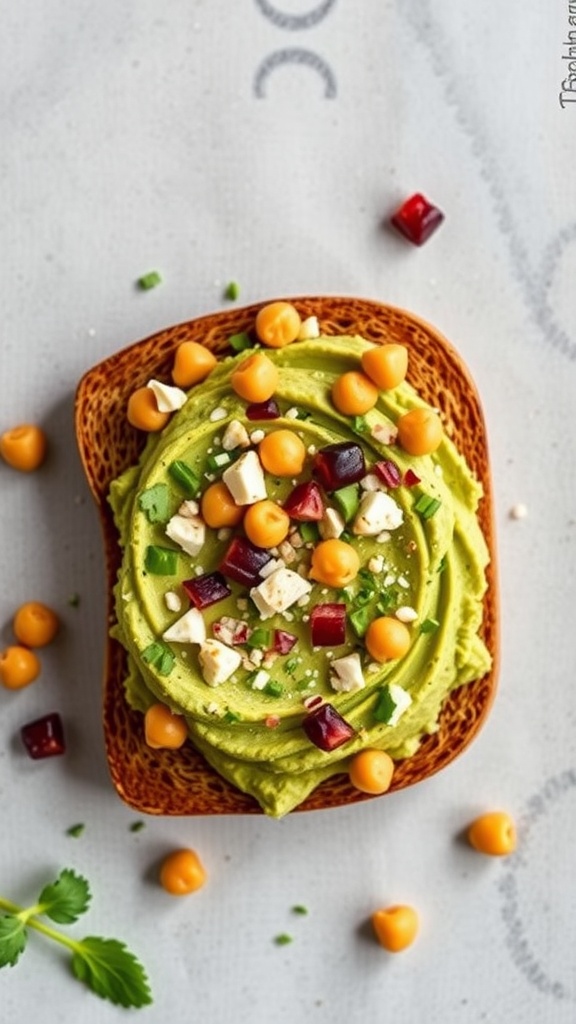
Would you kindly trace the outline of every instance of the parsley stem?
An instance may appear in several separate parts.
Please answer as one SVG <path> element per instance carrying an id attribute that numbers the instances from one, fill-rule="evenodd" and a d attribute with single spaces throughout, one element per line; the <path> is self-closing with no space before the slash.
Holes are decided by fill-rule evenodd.
<path id="1" fill-rule="evenodd" d="M 42 903 L 28 908 L 23 908 L 15 904 L 10 901 L 0 897 L 0 909 L 4 910 L 9 914 L 22 921 L 24 925 L 31 928 L 76 952 L 81 948 L 81 944 L 59 931 L 39 920 L 36 914 L 42 911 Z"/>

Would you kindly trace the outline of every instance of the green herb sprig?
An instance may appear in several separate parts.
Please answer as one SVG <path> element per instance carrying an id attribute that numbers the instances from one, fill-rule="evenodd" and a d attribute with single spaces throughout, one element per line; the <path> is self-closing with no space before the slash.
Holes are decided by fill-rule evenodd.
<path id="1" fill-rule="evenodd" d="M 45 917 L 58 924 L 73 924 L 88 908 L 91 897 L 88 881 L 70 869 L 63 869 L 56 880 L 43 888 L 35 904 L 26 909 L 0 896 L 0 967 L 15 965 L 26 948 L 29 928 L 65 946 L 71 952 L 71 968 L 74 976 L 102 998 L 122 1007 L 141 1007 L 153 1002 L 145 969 L 120 940 L 89 936 L 81 940 L 74 939 L 39 919 Z"/>

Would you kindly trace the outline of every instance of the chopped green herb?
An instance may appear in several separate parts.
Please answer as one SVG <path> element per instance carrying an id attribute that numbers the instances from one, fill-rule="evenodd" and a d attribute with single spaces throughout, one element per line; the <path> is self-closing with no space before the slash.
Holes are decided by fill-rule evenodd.
<path id="1" fill-rule="evenodd" d="M 359 638 L 364 636 L 373 617 L 373 613 L 369 607 L 365 606 L 356 610 L 349 615 L 349 619 L 354 631 Z"/>
<path id="2" fill-rule="evenodd" d="M 183 460 L 176 460 L 168 465 L 168 473 L 179 486 L 187 498 L 194 498 L 199 491 L 201 482 L 199 477 Z"/>
<path id="3" fill-rule="evenodd" d="M 234 300 L 238 299 L 240 293 L 239 284 L 235 281 L 230 281 L 226 287 L 224 291 L 224 298 L 230 300 Z"/>
<path id="4" fill-rule="evenodd" d="M 261 648 L 268 649 L 271 644 L 271 630 L 260 627 L 256 627 L 252 632 L 246 641 L 246 645 L 250 648 Z"/>
<path id="5" fill-rule="evenodd" d="M 137 281 L 138 287 L 142 290 L 149 290 L 159 285 L 162 281 L 162 277 L 158 271 L 151 271 L 141 276 Z"/>
<path id="6" fill-rule="evenodd" d="M 373 712 L 375 720 L 379 722 L 385 723 L 389 722 L 396 708 L 396 704 L 391 695 L 388 685 L 385 685 L 380 691 L 377 703 Z"/>
<path id="7" fill-rule="evenodd" d="M 355 603 L 360 607 L 362 607 L 370 602 L 374 597 L 377 592 L 373 589 L 366 587 L 364 587 L 359 590 L 355 596 Z"/>
<path id="8" fill-rule="evenodd" d="M 146 515 L 150 523 L 167 522 L 170 517 L 169 506 L 169 492 L 167 484 L 159 483 L 141 492 L 138 498 L 139 507 Z"/>
<path id="9" fill-rule="evenodd" d="M 355 517 L 360 503 L 359 488 L 357 484 L 350 484 L 333 492 L 332 499 L 337 509 L 340 513 L 346 524 Z"/>
<path id="10" fill-rule="evenodd" d="M 299 915 L 304 916 L 309 913 L 308 908 L 303 905 L 299 904 L 292 907 L 292 912 Z"/>
<path id="11" fill-rule="evenodd" d="M 316 543 L 319 538 L 319 530 L 316 522 L 303 522 L 299 524 L 299 531 L 302 538 L 305 543 Z"/>
<path id="12" fill-rule="evenodd" d="M 302 408 L 298 408 L 296 418 L 299 420 L 306 420 L 310 418 L 311 412 Z"/>
<path id="13" fill-rule="evenodd" d="M 424 634 L 428 634 L 434 632 L 439 626 L 439 621 L 433 618 L 426 618 L 421 622 L 420 627 L 420 632 Z"/>
<path id="14" fill-rule="evenodd" d="M 81 599 L 79 593 L 75 593 L 70 596 L 68 600 L 68 604 L 70 607 L 77 608 L 80 606 Z"/>
<path id="15" fill-rule="evenodd" d="M 145 821 L 139 820 L 132 823 L 129 827 L 130 832 L 135 833 L 139 832 L 145 828 Z"/>
<path id="16" fill-rule="evenodd" d="M 422 519 L 426 520 L 432 517 L 437 512 L 441 505 L 440 499 L 435 498 L 432 496 L 422 493 L 414 504 L 414 510 L 419 514 Z"/>
<path id="17" fill-rule="evenodd" d="M 282 933 L 275 936 L 274 941 L 276 945 L 281 946 L 287 945 L 293 942 L 293 937 L 287 933 Z"/>
<path id="18" fill-rule="evenodd" d="M 284 666 L 284 670 L 287 674 L 291 675 L 295 672 L 297 668 L 300 663 L 300 658 L 294 657 L 288 659 Z"/>
<path id="19" fill-rule="evenodd" d="M 276 697 L 282 696 L 284 692 L 284 688 L 280 682 L 273 680 L 269 680 L 266 684 L 264 688 L 265 693 L 271 696 Z"/>
<path id="20" fill-rule="evenodd" d="M 236 352 L 240 352 L 255 346 L 252 337 L 246 332 L 241 332 L 228 337 L 228 343 L 231 349 Z"/>
<path id="21" fill-rule="evenodd" d="M 80 940 L 70 937 L 39 918 L 43 916 L 58 924 L 73 924 L 88 908 L 91 895 L 87 880 L 69 869 L 63 869 L 54 883 L 46 885 L 33 905 L 26 909 L 0 896 L 0 910 L 4 912 L 0 917 L 0 967 L 15 965 L 26 948 L 29 927 L 37 931 L 68 949 L 71 954 L 71 966 L 73 975 L 99 996 L 124 1007 L 139 1007 L 152 1003 L 152 998 L 145 970 L 135 956 L 118 940 L 90 936 Z"/>
<path id="22" fill-rule="evenodd" d="M 170 674 L 174 665 L 175 659 L 175 655 L 169 647 L 158 641 L 152 643 L 141 652 L 141 656 L 144 661 L 156 668 L 159 674 L 165 676 Z"/>
<path id="23" fill-rule="evenodd" d="M 438 566 L 437 573 L 441 573 L 445 570 L 447 562 L 446 558 L 446 554 L 444 554 L 441 559 Z"/>
<path id="24" fill-rule="evenodd" d="M 72 837 L 77 838 L 81 836 L 85 829 L 85 825 L 82 823 L 78 823 L 66 829 L 66 835 Z"/>
<path id="25" fill-rule="evenodd" d="M 206 461 L 209 472 L 217 471 L 226 467 L 231 464 L 235 460 L 237 456 L 231 452 L 223 451 L 215 454 L 213 453 L 208 455 Z"/>
<path id="26" fill-rule="evenodd" d="M 352 430 L 356 433 L 361 434 L 367 432 L 368 428 L 368 424 L 364 415 L 357 415 L 352 418 Z"/>
<path id="27" fill-rule="evenodd" d="M 229 710 L 222 716 L 222 721 L 227 724 L 234 724 L 239 722 L 242 720 L 240 715 L 238 713 L 231 710 Z"/>
<path id="28" fill-rule="evenodd" d="M 395 591 L 389 590 L 382 591 L 377 605 L 377 609 L 380 613 L 385 614 L 391 610 L 398 602 L 398 595 Z"/>
<path id="29" fill-rule="evenodd" d="M 149 545 L 146 550 L 145 559 L 145 568 L 147 572 L 156 575 L 175 575 L 178 567 L 178 554 L 176 550 L 154 545 Z"/>

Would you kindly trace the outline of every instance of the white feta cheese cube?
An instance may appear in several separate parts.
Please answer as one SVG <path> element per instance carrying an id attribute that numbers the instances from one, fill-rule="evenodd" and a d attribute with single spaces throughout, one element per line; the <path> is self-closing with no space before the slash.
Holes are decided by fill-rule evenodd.
<path id="1" fill-rule="evenodd" d="M 403 523 L 403 513 L 401 508 L 388 494 L 381 491 L 366 491 L 362 496 L 357 514 L 352 527 L 352 532 L 357 535 L 368 536 L 376 536 L 383 531 L 397 529 Z"/>
<path id="2" fill-rule="evenodd" d="M 243 424 L 239 421 L 234 419 L 230 421 L 225 431 L 222 441 L 222 446 L 225 451 L 231 451 L 239 447 L 244 448 L 249 446 L 250 442 L 249 436 L 247 431 Z"/>
<path id="3" fill-rule="evenodd" d="M 225 470 L 222 477 L 223 481 L 230 491 L 236 504 L 242 506 L 247 505 L 266 498 L 267 494 L 263 468 L 256 452 L 251 450 L 244 453 L 229 468 Z"/>
<path id="4" fill-rule="evenodd" d="M 354 653 L 331 661 L 330 668 L 330 682 L 333 689 L 338 692 L 353 692 L 364 688 L 365 684 L 359 653 Z"/>
<path id="5" fill-rule="evenodd" d="M 311 583 L 295 572 L 287 568 L 283 567 L 276 570 L 261 583 L 250 590 L 250 596 L 260 613 L 262 619 L 268 618 L 274 614 L 284 612 L 311 590 Z"/>
<path id="6" fill-rule="evenodd" d="M 183 516 L 178 513 L 169 520 L 166 526 L 165 534 L 188 554 L 193 557 L 197 556 L 204 545 L 206 533 L 206 527 L 204 522 L 199 516 Z"/>
<path id="7" fill-rule="evenodd" d="M 146 385 L 153 392 L 158 410 L 164 413 L 170 413 L 179 410 L 185 403 L 187 399 L 186 393 L 179 388 L 165 384 L 152 378 Z"/>
<path id="8" fill-rule="evenodd" d="M 199 662 L 204 680 L 209 686 L 217 686 L 227 681 L 239 667 L 242 661 L 242 655 L 237 651 L 229 647 L 217 640 L 208 638 L 201 644 L 199 652 Z"/>
<path id="9" fill-rule="evenodd" d="M 327 507 L 323 517 L 318 526 L 319 532 L 322 539 L 338 539 L 345 530 L 345 522 L 341 514 L 335 508 Z"/>
<path id="10" fill-rule="evenodd" d="M 196 608 L 191 608 L 165 631 L 162 635 L 163 640 L 181 643 L 193 643 L 202 644 L 206 638 L 206 630 L 204 620 L 200 611 Z"/>

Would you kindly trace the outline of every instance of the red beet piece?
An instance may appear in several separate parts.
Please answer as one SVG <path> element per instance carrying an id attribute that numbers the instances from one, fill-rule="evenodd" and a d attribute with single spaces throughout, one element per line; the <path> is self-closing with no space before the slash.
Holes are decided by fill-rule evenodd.
<path id="1" fill-rule="evenodd" d="M 327 492 L 335 490 L 358 481 L 365 475 L 366 471 L 364 455 L 361 447 L 356 442 L 339 442 L 321 448 L 314 457 L 312 469 L 314 475 Z"/>
<path id="2" fill-rule="evenodd" d="M 337 646 L 345 643 L 346 621 L 346 605 L 342 603 L 325 603 L 314 606 L 310 614 L 311 640 L 313 646 Z"/>
<path id="3" fill-rule="evenodd" d="M 392 489 L 397 487 L 401 484 L 402 475 L 400 470 L 396 463 L 391 460 L 384 460 L 374 464 L 374 471 L 387 487 Z"/>
<path id="4" fill-rule="evenodd" d="M 420 482 L 420 478 L 413 470 L 409 468 L 406 472 L 404 476 L 403 483 L 406 486 L 410 487 L 414 486 Z"/>
<path id="5" fill-rule="evenodd" d="M 272 650 L 276 653 L 283 655 L 289 653 L 297 642 L 297 637 L 289 632 L 279 629 L 275 629 Z"/>
<path id="6" fill-rule="evenodd" d="M 186 593 L 196 608 L 202 609 L 211 605 L 229 596 L 232 593 L 223 576 L 220 572 L 207 573 L 191 579 L 183 581 L 182 585 Z"/>
<path id="7" fill-rule="evenodd" d="M 253 545 L 248 539 L 241 537 L 234 537 L 230 544 L 219 567 L 221 574 L 245 586 L 253 586 L 261 582 L 260 571 L 270 560 L 271 556 L 268 550 Z"/>
<path id="8" fill-rule="evenodd" d="M 21 737 L 28 754 L 33 759 L 42 759 L 63 754 L 66 748 L 62 723 L 59 713 L 50 713 L 21 727 Z"/>
<path id="9" fill-rule="evenodd" d="M 305 733 L 310 741 L 323 751 L 329 752 L 349 741 L 355 734 L 355 730 L 338 712 L 331 704 L 324 703 L 305 717 L 302 724 Z"/>
<path id="10" fill-rule="evenodd" d="M 283 508 L 293 520 L 304 522 L 320 521 L 324 517 L 325 509 L 320 487 L 313 481 L 308 481 L 296 485 L 284 502 Z"/>
<path id="11" fill-rule="evenodd" d="M 422 194 L 416 193 L 406 200 L 391 218 L 392 223 L 409 241 L 420 247 L 428 239 L 444 220 L 444 215 L 441 210 L 429 202 Z"/>
<path id="12" fill-rule="evenodd" d="M 275 399 L 271 398 L 264 402 L 254 403 L 247 406 L 246 411 L 247 418 L 251 421 L 259 421 L 277 419 L 280 415 L 280 409 Z"/>

